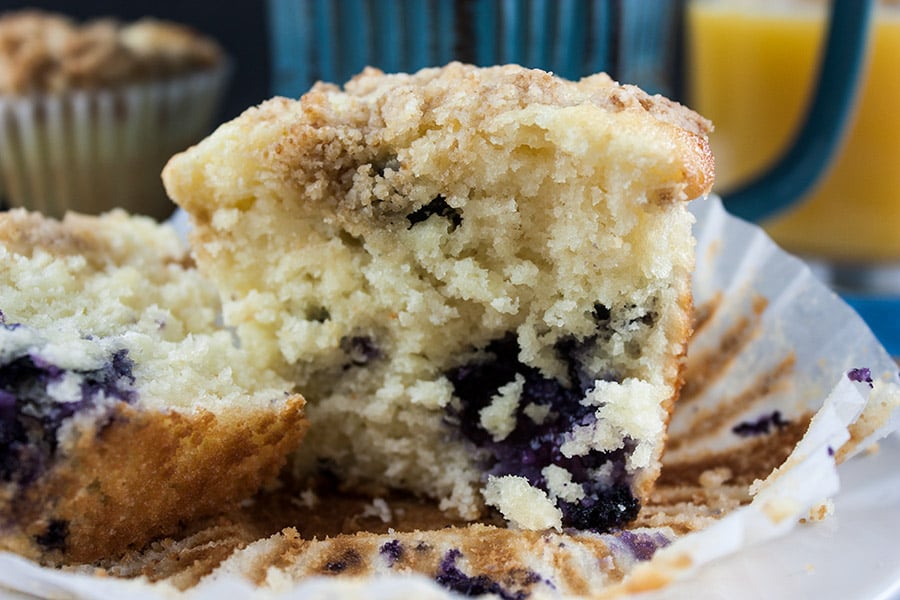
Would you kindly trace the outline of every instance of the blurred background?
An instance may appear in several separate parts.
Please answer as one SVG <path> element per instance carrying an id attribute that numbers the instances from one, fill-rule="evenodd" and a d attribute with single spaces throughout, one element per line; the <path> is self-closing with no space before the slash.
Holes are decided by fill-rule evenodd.
<path id="1" fill-rule="evenodd" d="M 716 123 L 710 142 L 717 161 L 717 192 L 731 212 L 761 225 L 783 248 L 802 257 L 876 327 L 892 353 L 900 356 L 900 192 L 900 118 L 895 108 L 900 99 L 900 3 L 895 0 L 261 0 L 238 2 L 202 0 L 81 0 L 0 1 L 0 13 L 29 7 L 62 13 L 79 20 L 111 15 L 125 22 L 148 16 L 184 23 L 221 43 L 233 66 L 227 89 L 205 131 L 275 94 L 298 97 L 317 79 L 341 83 L 368 64 L 391 71 L 411 71 L 456 60 L 485 65 L 511 62 L 548 69 L 568 79 L 605 70 L 615 78 L 685 103 Z M 855 57 L 855 62 L 834 62 L 838 76 L 818 77 L 827 48 Z M 157 179 L 160 167 L 172 152 L 168 147 L 152 163 L 150 177 L 165 211 L 172 211 Z M 829 10 L 842 11 L 836 27 L 829 29 Z M 40 191 L 42 178 L 32 176 L 33 188 Z M 854 31 L 863 45 L 854 47 Z M 12 166 L 4 167 L 8 184 Z"/>
<path id="2" fill-rule="evenodd" d="M 234 60 L 235 69 L 229 90 L 225 96 L 216 123 L 238 115 L 242 110 L 271 96 L 270 50 L 268 41 L 266 2 L 259 0 L 245 0 L 241 2 L 200 0 L 83 0 L 76 2 L 69 0 L 46 0 L 22 1 L 0 0 L 0 12 L 32 8 L 66 14 L 81 21 L 91 18 L 113 16 L 124 21 L 131 21 L 148 16 L 185 23 L 217 40 Z"/>

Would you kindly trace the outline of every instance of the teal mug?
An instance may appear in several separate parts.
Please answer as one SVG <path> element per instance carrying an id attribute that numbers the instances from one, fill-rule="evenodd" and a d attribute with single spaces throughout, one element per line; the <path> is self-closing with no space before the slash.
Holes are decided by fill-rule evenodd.
<path id="1" fill-rule="evenodd" d="M 677 99 L 681 96 L 682 2 L 649 0 L 269 0 L 269 10 L 273 49 L 273 87 L 276 94 L 296 97 L 318 80 L 342 83 L 368 65 L 390 72 L 412 71 L 457 60 L 479 65 L 514 63 L 541 68 L 571 79 L 600 71 L 609 72 L 614 78 Z M 815 99 L 791 147 L 767 173 L 723 198 L 733 214 L 756 221 L 786 209 L 813 185 L 826 168 L 837 147 L 852 104 L 863 59 L 873 0 L 835 0 L 832 4 L 828 39 Z"/>
<path id="2" fill-rule="evenodd" d="M 297 98 L 317 80 L 342 83 L 369 65 L 390 72 L 408 72 L 457 60 L 483 66 L 508 62 L 544 69 L 570 79 L 605 70 L 619 81 L 636 84 L 648 91 L 683 100 L 684 1 L 624 0 L 268 0 L 272 49 L 273 93 Z M 763 174 L 726 194 L 723 200 L 730 213 L 757 222 L 789 209 L 817 183 L 836 154 L 852 111 L 864 60 L 875 0 L 832 0 L 830 7 L 829 24 L 814 94 L 803 121 L 785 152 Z M 900 292 L 897 298 L 847 292 L 844 297 L 867 319 L 893 354 L 900 355 Z"/>

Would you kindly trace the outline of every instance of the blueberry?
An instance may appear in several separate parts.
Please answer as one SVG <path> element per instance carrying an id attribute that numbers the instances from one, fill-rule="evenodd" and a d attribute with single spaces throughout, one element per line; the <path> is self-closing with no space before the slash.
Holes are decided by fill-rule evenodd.
<path id="1" fill-rule="evenodd" d="M 94 407 L 99 398 L 104 397 L 128 403 L 134 402 L 136 396 L 134 390 L 133 363 L 125 349 L 113 353 L 100 369 L 74 372 L 80 377 L 80 398 L 70 402 L 58 402 L 49 394 L 49 387 L 63 378 L 67 371 L 42 357 L 39 352 L 24 353 L 0 365 L 0 481 L 16 481 L 22 485 L 33 482 L 55 454 L 57 446 L 57 432 L 64 422 L 77 412 Z"/>
<path id="2" fill-rule="evenodd" d="M 331 573 L 340 573 L 351 568 L 358 567 L 362 562 L 362 558 L 356 550 L 348 549 L 336 560 L 327 562 L 325 566 L 325 570 Z"/>
<path id="3" fill-rule="evenodd" d="M 870 388 L 875 387 L 870 368 L 855 368 L 850 370 L 847 374 L 848 378 L 852 381 L 863 383 L 867 383 Z"/>
<path id="4" fill-rule="evenodd" d="M 16 403 L 16 396 L 13 394 L 4 390 L 0 389 L 0 427 L 4 423 L 15 419 Z"/>
<path id="5" fill-rule="evenodd" d="M 58 550 L 65 551 L 69 529 L 68 521 L 59 519 L 52 519 L 49 523 L 45 532 L 34 537 L 36 543 L 46 551 Z"/>
<path id="6" fill-rule="evenodd" d="M 769 434 L 772 429 L 779 430 L 790 425 L 790 421 L 783 418 L 780 410 L 776 410 L 769 414 L 764 414 L 754 421 L 748 421 L 740 423 L 732 428 L 732 432 L 741 437 L 749 437 Z"/>
<path id="7" fill-rule="evenodd" d="M 607 531 L 619 528 L 636 518 L 640 510 L 640 504 L 627 485 L 619 484 L 607 489 L 598 490 L 588 495 L 579 503 L 559 502 L 559 507 L 563 514 L 563 523 L 577 529 L 603 531 Z"/>
<path id="8" fill-rule="evenodd" d="M 435 581 L 442 586 L 461 595 L 473 597 L 494 594 L 505 600 L 522 600 L 528 595 L 522 591 L 514 593 L 504 589 L 500 584 L 486 575 L 468 576 L 457 567 L 456 562 L 463 555 L 459 549 L 450 549 L 442 560 L 435 576 Z"/>
<path id="9" fill-rule="evenodd" d="M 594 388 L 596 379 L 615 379 L 601 374 L 591 373 L 586 368 L 584 359 L 597 341 L 595 335 L 580 340 L 572 336 L 564 337 L 553 349 L 566 367 L 569 381 L 563 382 L 543 376 L 539 370 L 518 361 L 519 347 L 515 336 L 511 333 L 488 343 L 482 357 L 445 372 L 459 402 L 450 406 L 448 421 L 457 425 L 462 435 L 489 455 L 486 472 L 495 476 L 513 475 L 524 477 L 534 486 L 549 492 L 541 471 L 553 464 L 568 471 L 574 483 L 581 484 L 586 496 L 576 503 L 560 502 L 564 525 L 581 529 L 604 531 L 619 527 L 636 517 L 641 504 L 630 492 L 628 475 L 625 470 L 626 452 L 633 447 L 633 442 L 626 439 L 625 448 L 611 452 L 593 451 L 584 456 L 565 457 L 560 450 L 576 426 L 591 426 L 595 421 L 595 408 L 581 403 L 587 392 Z M 525 380 L 516 412 L 514 429 L 499 442 L 481 426 L 480 414 L 502 387 L 518 376 Z M 549 407 L 548 415 L 539 424 L 526 414 L 524 408 L 531 404 Z M 599 481 L 595 474 L 601 467 L 610 474 Z M 600 317 L 604 316 L 601 308 L 594 308 Z"/>
<path id="10" fill-rule="evenodd" d="M 611 318 L 611 309 L 603 304 L 598 302 L 594 304 L 593 309 L 592 315 L 595 321 L 599 324 L 604 322 L 608 322 Z"/>
<path id="11" fill-rule="evenodd" d="M 433 215 L 435 215 L 449 220 L 451 225 L 451 231 L 457 229 L 462 223 L 462 216 L 459 211 L 449 205 L 444 197 L 439 195 L 428 203 L 410 214 L 406 217 L 409 222 L 409 229 L 415 225 L 426 220 Z"/>
<path id="12" fill-rule="evenodd" d="M 404 550 L 401 542 L 397 539 L 393 539 L 383 544 L 379 550 L 380 554 L 384 556 L 391 567 L 402 558 Z"/>
<path id="13" fill-rule="evenodd" d="M 625 530 L 616 533 L 618 538 L 626 544 L 636 559 L 643 561 L 650 560 L 658 549 L 668 546 L 672 542 L 661 533 L 657 532 L 650 533 L 644 532 L 636 532 Z"/>

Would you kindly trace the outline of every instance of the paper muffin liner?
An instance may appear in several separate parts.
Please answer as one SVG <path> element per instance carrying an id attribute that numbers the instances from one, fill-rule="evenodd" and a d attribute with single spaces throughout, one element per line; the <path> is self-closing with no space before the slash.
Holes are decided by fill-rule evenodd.
<path id="1" fill-rule="evenodd" d="M 116 88 L 13 97 L 0 95 L 0 187 L 9 205 L 38 211 L 59 218 L 68 210 L 97 214 L 117 207 L 161 219 L 168 217 L 176 208 L 166 196 L 159 174 L 170 156 L 196 142 L 208 133 L 229 77 L 230 65 L 225 61 L 214 69 L 157 82 L 136 83 Z"/>
<path id="2" fill-rule="evenodd" d="M 716 197 L 691 203 L 696 218 L 697 262 L 693 285 L 696 308 L 696 332 L 689 349 L 685 389 L 673 415 L 660 486 L 669 474 L 696 463 L 712 470 L 750 456 L 752 464 L 765 465 L 769 453 L 777 451 L 780 432 L 796 424 L 803 427 L 767 477 L 768 466 L 750 487 L 748 501 L 737 507 L 695 505 L 698 515 L 709 509 L 702 529 L 676 535 L 665 521 L 655 530 L 672 542 L 656 552 L 649 561 L 634 560 L 624 578 L 604 589 L 592 589 L 593 597 L 620 597 L 651 590 L 651 598 L 665 597 L 666 586 L 687 582 L 707 565 L 792 533 L 802 520 L 815 520 L 827 513 L 828 501 L 841 489 L 838 465 L 900 428 L 900 383 L 897 366 L 864 323 L 840 298 L 818 281 L 801 261 L 781 251 L 762 230 L 728 215 Z M 0 587 L 37 597 L 99 598 L 104 597 L 220 599 L 224 597 L 294 598 L 398 597 L 451 598 L 456 596 L 423 577 L 407 575 L 366 579 L 315 578 L 297 582 L 270 572 L 269 587 L 260 590 L 231 568 L 183 593 L 171 585 L 68 573 L 39 567 L 12 554 L 0 554 Z M 826 527 L 827 519 L 804 527 Z M 853 461 L 873 460 L 861 455 Z"/>

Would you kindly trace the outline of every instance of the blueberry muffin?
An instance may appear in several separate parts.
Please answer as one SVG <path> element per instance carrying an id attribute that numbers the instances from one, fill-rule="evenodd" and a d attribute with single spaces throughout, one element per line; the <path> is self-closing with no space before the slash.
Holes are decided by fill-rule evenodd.
<path id="1" fill-rule="evenodd" d="M 159 181 L 159 173 L 169 156 L 208 134 L 229 70 L 225 52 L 215 41 L 183 25 L 147 18 L 128 23 L 109 18 L 78 22 L 63 15 L 33 10 L 23 10 L 0 14 L 0 190 L 8 204 L 40 211 L 49 216 L 61 217 L 68 210 L 96 214 L 117 207 L 162 219 L 174 210 Z"/>
<path id="2" fill-rule="evenodd" d="M 173 229 L 117 211 L 97 218 L 71 214 L 61 223 L 20 209 L 0 214 L 0 547 L 48 563 L 91 561 L 116 555 L 161 535 L 173 533 L 183 523 L 233 506 L 276 475 L 304 433 L 303 402 L 274 372 L 251 368 L 230 334 L 217 323 L 220 307 L 213 287 L 198 274 Z"/>
<path id="3" fill-rule="evenodd" d="M 494 506 L 515 526 L 527 529 L 572 527 L 602 532 L 632 521 L 657 475 L 669 415 L 680 386 L 681 359 L 690 330 L 693 243 L 687 201 L 708 191 L 714 178 L 705 120 L 685 108 L 598 74 L 574 83 L 518 66 L 479 68 L 455 63 L 413 74 L 387 75 L 369 68 L 343 88 L 320 83 L 298 100 L 275 98 L 249 110 L 170 162 L 162 173 L 169 196 L 192 216 L 192 242 L 199 267 L 221 290 L 225 323 L 236 328 L 244 347 L 261 368 L 271 368 L 295 383 L 309 402 L 310 435 L 293 468 L 299 476 L 325 472 L 346 487 L 376 493 L 395 488 L 438 500 L 444 510 L 474 520 Z"/>

